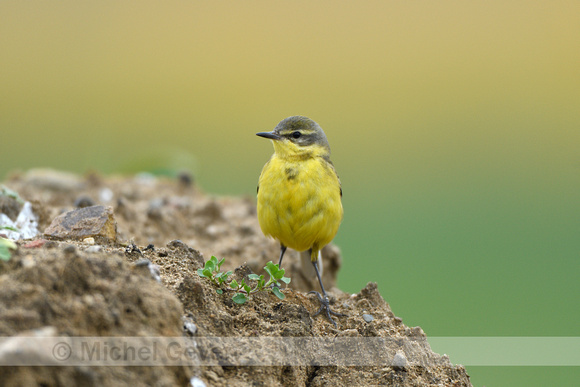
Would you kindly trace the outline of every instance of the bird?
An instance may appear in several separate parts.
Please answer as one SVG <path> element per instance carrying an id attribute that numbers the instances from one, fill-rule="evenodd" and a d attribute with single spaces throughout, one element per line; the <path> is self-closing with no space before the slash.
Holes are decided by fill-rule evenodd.
<path id="1" fill-rule="evenodd" d="M 306 263 L 310 261 L 318 279 L 322 294 L 316 291 L 309 292 L 317 295 L 321 305 L 314 317 L 324 311 L 328 319 L 336 326 L 335 322 L 331 315 L 339 317 L 347 315 L 333 311 L 330 307 L 329 298 L 324 288 L 321 276 L 322 266 L 320 250 L 333 240 L 343 219 L 342 192 L 341 182 L 330 159 L 330 147 L 323 129 L 312 119 L 302 116 L 291 116 L 279 122 L 272 131 L 255 133 L 259 136 L 273 141 L 274 153 L 264 166 L 259 179 L 257 191 L 257 215 L 262 232 L 280 243 L 279 269 L 281 268 L 283 257 L 288 247 L 300 252 L 308 257 Z"/>

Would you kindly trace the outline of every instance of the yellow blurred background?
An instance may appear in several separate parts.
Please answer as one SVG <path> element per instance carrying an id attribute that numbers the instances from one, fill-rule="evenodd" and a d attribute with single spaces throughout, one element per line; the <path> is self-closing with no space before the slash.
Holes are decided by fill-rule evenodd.
<path id="1" fill-rule="evenodd" d="M 345 218 L 336 240 L 343 252 L 343 269 L 338 282 L 342 289 L 356 293 L 370 281 L 376 281 L 384 298 L 408 326 L 421 325 L 429 336 L 578 336 L 580 278 L 580 1 L 392 2 L 310 1 L 229 1 L 51 2 L 3 0 L 0 6 L 0 179 L 11 170 L 45 166 L 81 172 L 94 168 L 105 173 L 191 169 L 199 185 L 209 193 L 254 195 L 260 169 L 272 152 L 272 146 L 254 133 L 271 129 L 285 117 L 298 114 L 309 116 L 325 129 L 343 185 Z M 467 367 L 475 385 L 564 385 L 580 377 L 579 367 L 508 368 Z"/>

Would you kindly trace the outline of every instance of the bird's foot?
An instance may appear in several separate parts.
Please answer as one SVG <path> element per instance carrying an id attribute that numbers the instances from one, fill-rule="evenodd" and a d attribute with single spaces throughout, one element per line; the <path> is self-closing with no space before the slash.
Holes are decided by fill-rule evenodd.
<path id="1" fill-rule="evenodd" d="M 319 309 L 313 316 L 314 317 L 321 313 L 324 309 L 324 311 L 327 317 L 333 324 L 336 328 L 337 324 L 336 323 L 331 316 L 331 315 L 339 317 L 344 317 L 348 315 L 340 313 L 334 311 L 330 308 L 328 295 L 323 296 L 318 292 L 314 291 L 310 291 L 309 294 L 316 294 L 321 304 L 320 308 Z"/>

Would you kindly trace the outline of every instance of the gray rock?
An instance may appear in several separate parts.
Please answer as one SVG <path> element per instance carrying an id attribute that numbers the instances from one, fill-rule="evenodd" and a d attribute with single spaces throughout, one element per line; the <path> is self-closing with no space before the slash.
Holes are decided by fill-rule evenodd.
<path id="1" fill-rule="evenodd" d="M 92 206 L 84 208 L 73 210 L 60 215 L 52 221 L 51 225 L 45 230 L 44 235 L 48 238 L 62 240 L 66 239 L 81 240 L 90 237 L 101 243 L 111 243 L 116 240 L 117 232 L 117 226 L 112 207 L 106 206 Z"/>
<path id="2" fill-rule="evenodd" d="M 373 321 L 374 319 L 374 317 L 372 315 L 368 314 L 363 314 L 363 316 L 362 316 L 365 322 L 369 323 Z"/>
<path id="3" fill-rule="evenodd" d="M 183 319 L 184 323 L 184 330 L 191 335 L 194 335 L 197 331 L 197 327 L 193 321 L 189 318 L 185 318 Z"/>
<path id="4" fill-rule="evenodd" d="M 400 351 L 397 351 L 393 358 L 392 365 L 394 367 L 402 368 L 406 367 L 407 363 L 407 361 L 406 357 L 404 353 Z"/>

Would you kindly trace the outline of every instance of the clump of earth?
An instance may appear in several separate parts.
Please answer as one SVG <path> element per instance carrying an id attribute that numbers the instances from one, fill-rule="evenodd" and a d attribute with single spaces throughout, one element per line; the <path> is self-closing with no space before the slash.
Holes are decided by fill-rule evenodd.
<path id="1" fill-rule="evenodd" d="M 149 367 L 123 366 L 38 366 L 0 367 L 0 379 L 5 386 L 113 385 L 206 386 L 244 385 L 324 385 L 471 386 L 464 366 L 451 364 L 447 356 L 434 353 L 420 327 L 408 327 L 391 310 L 374 283 L 369 283 L 356 294 L 345 293 L 336 287 L 336 276 L 341 264 L 340 250 L 332 244 L 323 249 L 324 271 L 323 280 L 331 299 L 332 308 L 347 316 L 335 318 L 336 327 L 322 315 L 314 316 L 320 302 L 309 290 L 318 290 L 317 280 L 302 274 L 299 253 L 288 251 L 283 266 L 292 282 L 282 286 L 283 301 L 267 291 L 252 294 L 244 305 L 232 301 L 232 291 L 199 276 L 198 271 L 211 256 L 225 259 L 221 271 L 232 271 L 232 278 L 240 282 L 253 273 L 262 274 L 267 261 L 277 262 L 280 245 L 262 235 L 257 221 L 255 200 L 251 197 L 216 197 L 202 192 L 187 173 L 174 178 L 161 178 L 146 174 L 131 176 L 104 176 L 92 172 L 83 176 L 52 170 L 32 170 L 13 174 L 2 184 L 19 197 L 0 196 L 0 212 L 15 221 L 26 203 L 30 203 L 38 231 L 35 237 L 18 240 L 10 260 L 0 261 L 0 335 L 6 338 L 0 345 L 0 363 L 11 355 L 16 338 L 40 335 L 80 337 L 266 338 L 324 340 L 326 345 L 307 355 L 316 356 L 293 364 L 267 365 L 236 362 L 234 347 L 207 354 L 211 364 L 189 364 Z M 380 343 L 370 352 L 365 347 L 347 348 L 346 363 L 332 342 L 369 343 Z M 266 341 L 257 351 L 266 358 L 276 350 Z"/>

